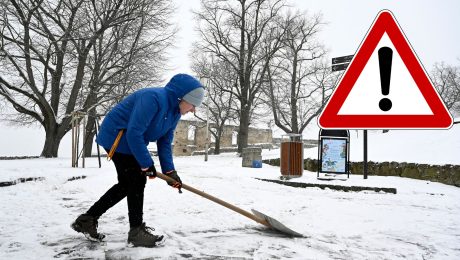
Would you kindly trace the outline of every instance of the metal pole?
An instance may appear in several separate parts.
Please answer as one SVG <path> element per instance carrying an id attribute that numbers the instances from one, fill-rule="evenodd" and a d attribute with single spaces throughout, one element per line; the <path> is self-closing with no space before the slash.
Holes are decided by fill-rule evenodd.
<path id="1" fill-rule="evenodd" d="M 206 135 L 205 152 L 205 157 L 204 161 L 207 162 L 208 160 L 209 141 L 209 140 L 209 89 L 206 98 Z M 209 78 L 207 81 L 208 88 L 209 88 L 210 84 L 209 83 Z"/>
<path id="2" fill-rule="evenodd" d="M 368 177 L 368 145 L 367 143 L 368 139 L 367 130 L 364 130 L 364 154 L 363 169 L 363 173 L 364 179 L 367 179 Z"/>
<path id="3" fill-rule="evenodd" d="M 351 146 L 350 138 L 350 134 L 348 129 L 347 132 L 347 178 L 349 178 L 350 172 L 350 151 L 351 149 L 350 144 Z"/>
<path id="4" fill-rule="evenodd" d="M 321 145 L 321 131 L 322 131 L 320 128 L 318 135 L 318 156 L 317 163 L 318 161 L 317 166 L 317 178 L 319 178 L 319 174 L 321 169 L 320 166 L 321 168 L 321 159 L 320 155 L 322 146 Z"/>

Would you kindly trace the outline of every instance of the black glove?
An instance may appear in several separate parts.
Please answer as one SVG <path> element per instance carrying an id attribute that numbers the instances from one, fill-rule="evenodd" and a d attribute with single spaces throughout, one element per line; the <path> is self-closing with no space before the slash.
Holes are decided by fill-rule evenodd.
<path id="1" fill-rule="evenodd" d="M 179 193 L 182 193 L 181 189 L 182 185 L 182 182 L 180 178 L 175 170 L 174 170 L 167 172 L 164 174 L 171 178 L 175 180 L 173 181 L 168 181 L 167 183 L 174 188 L 177 188 L 179 191 Z"/>
<path id="2" fill-rule="evenodd" d="M 151 166 L 146 170 L 141 172 L 144 174 L 144 175 L 152 179 L 156 177 L 158 175 L 156 174 L 157 172 L 153 164 L 152 166 Z"/>

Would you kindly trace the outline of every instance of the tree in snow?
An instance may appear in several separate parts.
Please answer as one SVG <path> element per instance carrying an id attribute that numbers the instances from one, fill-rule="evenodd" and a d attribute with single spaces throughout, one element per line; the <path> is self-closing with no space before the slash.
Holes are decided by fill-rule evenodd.
<path id="1" fill-rule="evenodd" d="M 434 85 L 445 104 L 452 114 L 456 115 L 460 115 L 460 66 L 453 66 L 442 62 L 435 64 L 430 75 Z"/>
<path id="2" fill-rule="evenodd" d="M 220 154 L 220 145 L 225 125 L 232 122 L 236 122 L 238 118 L 237 101 L 233 93 L 237 83 L 237 77 L 235 72 L 226 61 L 217 61 L 208 58 L 204 55 L 199 55 L 199 49 L 195 49 L 194 62 L 193 61 L 192 69 L 205 84 L 206 86 L 207 97 L 203 104 L 206 109 L 201 109 L 200 112 L 195 114 L 198 119 L 203 122 L 209 121 L 212 126 L 209 131 L 215 140 L 214 154 Z"/>
<path id="3" fill-rule="evenodd" d="M 321 15 L 309 16 L 305 13 L 292 13 L 288 12 L 279 20 L 278 35 L 280 46 L 276 54 L 270 57 L 270 64 L 267 75 L 268 87 L 266 91 L 268 98 L 268 104 L 272 111 L 275 125 L 287 133 L 302 133 L 311 121 L 319 115 L 330 95 L 337 81 L 339 74 L 332 72 L 330 67 L 324 58 L 326 53 L 325 49 L 318 40 L 318 35 L 323 24 Z"/>
<path id="4" fill-rule="evenodd" d="M 171 26 L 169 18 L 174 10 L 169 1 L 163 0 L 145 1 L 138 9 L 138 17 L 120 25 L 115 26 L 108 30 L 98 38 L 91 51 L 88 61 L 87 85 L 88 97 L 82 106 L 89 116 L 85 131 L 85 155 L 90 156 L 91 154 L 97 116 L 104 115 L 127 94 L 140 87 L 158 84 L 161 80 L 160 76 L 166 66 L 166 51 L 171 44 L 177 29 Z"/>
<path id="5" fill-rule="evenodd" d="M 170 37 L 175 34 L 167 20 L 172 11 L 171 4 L 165 0 L 127 0 L 104 0 L 100 1 L 84 0 L 56 0 L 52 1 L 34 0 L 30 1 L 6 0 L 0 2 L 1 11 L 0 16 L 0 94 L 17 112 L 15 120 L 27 125 L 36 121 L 44 127 L 46 138 L 41 157 L 56 157 L 61 139 L 71 128 L 72 112 L 81 111 L 89 113 L 91 120 L 98 112 L 104 114 L 108 106 L 119 100 L 137 84 L 151 82 L 157 79 L 163 62 L 161 51 L 170 44 Z"/>
<path id="6" fill-rule="evenodd" d="M 201 0 L 201 9 L 196 14 L 198 22 L 198 29 L 201 38 L 195 45 L 204 53 L 215 56 L 216 60 L 226 62 L 237 77 L 237 81 L 231 91 L 238 101 L 239 120 L 238 147 L 239 153 L 248 143 L 248 134 L 251 112 L 255 102 L 260 95 L 263 84 L 263 80 L 268 68 L 266 55 L 272 53 L 262 51 L 263 40 L 275 26 L 274 21 L 286 5 L 284 0 L 235 0 L 231 1 L 211 0 Z"/>

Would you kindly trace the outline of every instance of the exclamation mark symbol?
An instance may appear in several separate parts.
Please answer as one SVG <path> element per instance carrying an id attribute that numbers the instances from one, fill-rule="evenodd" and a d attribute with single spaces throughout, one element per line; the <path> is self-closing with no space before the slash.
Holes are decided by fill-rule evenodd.
<path id="1" fill-rule="evenodd" d="M 387 47 L 383 47 L 378 50 L 379 63 L 380 73 L 381 91 L 384 96 L 386 96 L 389 94 L 390 86 L 391 73 L 392 59 L 392 54 L 393 52 L 391 48 Z M 382 98 L 379 103 L 379 106 L 382 111 L 388 111 L 392 108 L 392 103 L 390 99 L 386 98 Z"/>

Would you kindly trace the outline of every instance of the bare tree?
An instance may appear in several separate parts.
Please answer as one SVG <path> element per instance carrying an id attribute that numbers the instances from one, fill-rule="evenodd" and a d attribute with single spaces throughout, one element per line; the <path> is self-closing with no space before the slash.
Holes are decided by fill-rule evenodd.
<path id="1" fill-rule="evenodd" d="M 435 64 L 430 75 L 434 85 L 445 104 L 452 114 L 456 115 L 460 115 L 460 66 L 455 66 L 449 65 L 443 62 Z"/>
<path id="2" fill-rule="evenodd" d="M 225 125 L 232 121 L 236 121 L 238 117 L 237 103 L 232 91 L 228 91 L 236 87 L 237 82 L 237 77 L 235 73 L 231 68 L 231 65 L 224 61 L 216 62 L 213 59 L 210 63 L 203 55 L 198 55 L 199 50 L 196 50 L 195 60 L 192 67 L 195 73 L 203 80 L 206 85 L 207 93 L 207 99 L 204 105 L 208 112 L 208 118 L 205 117 L 206 112 L 202 109 L 200 113 L 196 113 L 195 117 L 204 122 L 208 119 L 211 125 L 210 133 L 215 137 L 215 145 L 214 154 L 220 154 L 221 140 Z"/>
<path id="3" fill-rule="evenodd" d="M 287 13 L 281 21 L 278 28 L 283 32 L 277 35 L 282 38 L 282 46 L 278 52 L 270 59 L 270 67 L 267 74 L 269 88 L 267 90 L 274 119 L 274 123 L 280 128 L 287 133 L 302 133 L 305 128 L 321 111 L 331 92 L 337 78 L 322 59 L 326 52 L 323 46 L 319 43 L 317 38 L 320 29 L 323 24 L 321 15 L 317 15 L 310 17 L 304 13 Z"/>
<path id="4" fill-rule="evenodd" d="M 247 146 L 251 111 L 263 85 L 263 80 L 268 67 L 266 55 L 271 53 L 262 51 L 262 39 L 273 27 L 273 23 L 285 5 L 284 0 L 235 0 L 231 1 L 211 0 L 201 0 L 201 11 L 195 13 L 199 23 L 199 30 L 202 39 L 196 45 L 204 52 L 214 56 L 221 61 L 227 62 L 238 77 L 237 87 L 226 91 L 231 93 L 239 100 L 239 116 L 238 151 Z"/>
<path id="5" fill-rule="evenodd" d="M 46 138 L 41 157 L 56 157 L 61 139 L 70 129 L 71 113 L 75 111 L 91 111 L 105 98 L 103 94 L 112 88 L 123 87 L 116 82 L 137 65 L 132 63 L 121 63 L 111 62 L 110 69 L 97 61 L 104 51 L 118 50 L 112 46 L 106 50 L 107 36 L 121 30 L 128 24 L 145 18 L 146 6 L 162 1 L 130 0 L 106 0 L 100 1 L 82 0 L 52 1 L 34 0 L 28 1 L 10 0 L 0 2 L 2 10 L 0 18 L 0 95 L 6 99 L 18 113 L 22 123 L 38 122 L 45 128 Z M 112 62 L 124 56 L 121 51 L 111 58 Z M 121 69 L 124 73 L 114 73 L 118 66 L 129 66 Z M 106 84 L 100 84 L 110 75 L 115 75 L 110 79 L 105 81 Z M 99 54 L 93 53 L 97 49 Z M 133 30 L 133 35 L 138 31 Z M 124 60 L 130 60 L 125 56 Z M 108 88 L 103 88 L 113 84 Z"/>
<path id="6" fill-rule="evenodd" d="M 174 9 L 169 1 L 163 0 L 154 0 L 145 2 L 138 11 L 138 18 L 120 25 L 112 27 L 99 37 L 88 58 L 88 84 L 86 98 L 82 109 L 88 112 L 88 123 L 86 127 L 85 156 L 90 156 L 91 154 L 96 122 L 99 115 L 103 115 L 116 103 L 136 88 L 157 84 L 161 80 L 160 76 L 166 64 L 166 48 L 169 47 L 177 30 L 171 25 L 169 18 Z"/>

